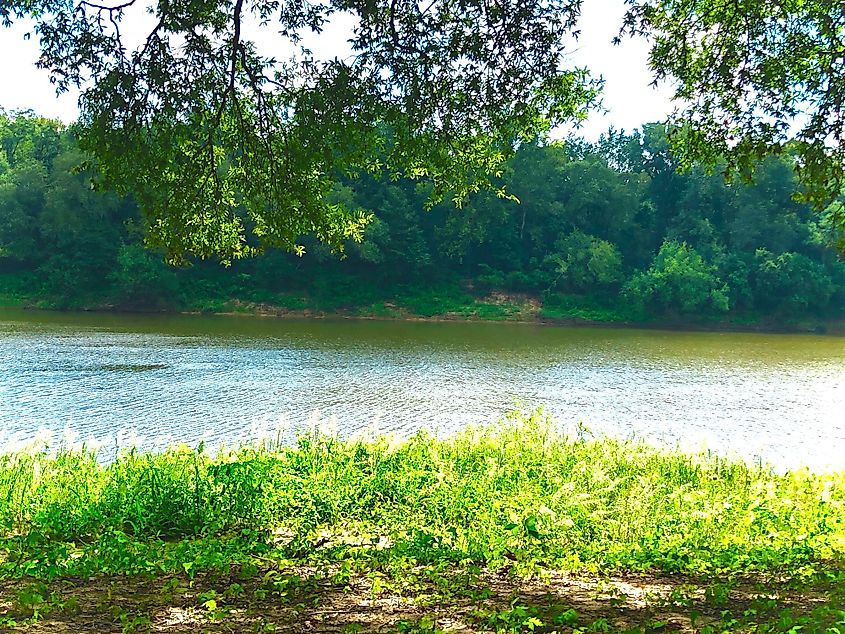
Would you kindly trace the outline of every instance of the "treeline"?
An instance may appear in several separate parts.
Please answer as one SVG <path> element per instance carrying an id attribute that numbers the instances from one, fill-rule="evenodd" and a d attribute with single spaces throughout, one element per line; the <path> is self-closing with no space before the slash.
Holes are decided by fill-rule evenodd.
<path id="1" fill-rule="evenodd" d="M 726 184 L 720 174 L 708 175 L 697 169 L 678 175 L 662 125 L 650 124 L 630 134 L 610 131 L 594 144 L 576 140 L 547 146 L 527 145 L 508 164 L 502 178 L 516 201 L 481 192 L 460 209 L 444 204 L 425 212 L 426 185 L 409 181 L 367 177 L 343 181 L 333 192 L 338 202 L 374 212 L 363 243 L 349 243 L 342 258 L 306 236 L 304 257 L 271 250 L 262 256 L 227 267 L 203 261 L 179 270 L 163 264 L 162 256 L 142 248 L 143 226 L 133 200 L 91 190 L 90 175 L 76 168 L 84 159 L 69 132 L 56 122 L 25 113 L 0 116 L 0 294 L 43 305 L 66 307 L 176 308 L 222 308 L 229 299 L 325 310 L 346 309 L 377 313 L 400 304 L 419 315 L 446 312 L 496 292 L 540 299 L 546 316 L 591 315 L 611 319 L 732 317 L 783 319 L 841 316 L 845 311 L 845 265 L 831 245 L 841 238 L 830 219 L 839 202 L 820 215 L 792 198 L 797 186 L 788 155 L 761 163 L 753 184 Z"/>

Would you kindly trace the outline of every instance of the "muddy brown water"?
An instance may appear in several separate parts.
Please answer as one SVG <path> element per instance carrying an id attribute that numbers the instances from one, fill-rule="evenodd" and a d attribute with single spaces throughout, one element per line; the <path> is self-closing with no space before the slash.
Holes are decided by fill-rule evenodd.
<path id="1" fill-rule="evenodd" d="M 37 437 L 54 443 L 87 440 L 157 449 L 174 442 L 232 445 L 255 437 L 288 437 L 316 422 L 344 436 L 370 429 L 406 437 L 421 429 L 444 435 L 469 425 L 488 423 L 515 407 L 543 406 L 564 429 L 582 422 L 594 433 L 645 437 L 656 442 L 760 458 L 779 467 L 845 468 L 845 336 L 696 332 L 479 323 L 441 323 L 157 315 L 80 314 L 6 310 L 0 312 L 0 448 L 10 450 Z"/>

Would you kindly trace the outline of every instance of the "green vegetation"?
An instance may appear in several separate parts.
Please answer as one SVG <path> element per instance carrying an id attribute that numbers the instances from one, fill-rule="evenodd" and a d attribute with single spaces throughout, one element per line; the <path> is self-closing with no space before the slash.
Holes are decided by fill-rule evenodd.
<path id="1" fill-rule="evenodd" d="M 564 52 L 580 11 L 580 0 L 532 1 L 524 6 L 502 4 L 494 8 L 480 1 L 423 5 L 412 2 L 326 2 L 283 5 L 271 0 L 233 0 L 175 5 L 169 2 L 73 3 L 71 19 L 67 7 L 37 0 L 6 0 L 0 4 L 0 26 L 20 20 L 41 35 L 39 65 L 49 70 L 57 90 L 80 89 L 79 142 L 96 163 L 102 186 L 134 195 L 146 221 L 149 242 L 165 249 L 173 260 L 187 255 L 238 258 L 252 254 L 255 243 L 297 251 L 306 232 L 335 248 L 362 232 L 370 216 L 328 196 L 337 180 L 351 175 L 378 174 L 424 180 L 432 204 L 448 199 L 459 202 L 480 188 L 496 188 L 490 180 L 521 141 L 544 136 L 556 125 L 579 120 L 596 100 L 598 84 L 584 69 L 569 67 Z M 134 25 L 131 37 L 119 24 Z"/>
<path id="2" fill-rule="evenodd" d="M 845 30 L 839 9 L 829 0 L 806 0 L 780 3 L 756 2 L 715 4 L 708 0 L 631 0 L 625 20 L 625 33 L 648 36 L 651 47 L 649 65 L 657 82 L 668 79 L 680 107 L 673 117 L 678 126 L 673 143 L 687 167 L 699 162 L 724 168 L 733 176 L 748 179 L 761 158 L 790 152 L 802 185 L 797 195 L 821 208 L 840 195 L 845 187 L 845 122 L 842 105 L 845 92 L 845 74 L 841 62 Z M 845 216 L 839 215 L 837 223 L 844 228 Z"/>
<path id="3" fill-rule="evenodd" d="M 154 587 L 162 606 L 188 592 L 195 612 L 208 623 L 255 613 L 268 597 L 290 610 L 288 617 L 306 619 L 335 588 L 357 596 L 365 579 L 364 600 L 397 595 L 426 614 L 445 614 L 470 599 L 475 615 L 462 614 L 481 629 L 500 631 L 655 631 L 658 608 L 672 605 L 678 615 L 711 630 L 840 632 L 845 618 L 845 474 L 782 473 L 709 454 L 691 455 L 631 441 L 560 435 L 540 411 L 528 416 L 515 413 L 493 427 L 467 430 L 445 440 L 421 434 L 401 443 L 385 438 L 342 440 L 315 432 L 300 436 L 294 447 L 270 444 L 209 452 L 180 447 L 156 455 L 127 450 L 106 465 L 85 449 L 34 450 L 0 457 L 0 586 L 16 591 L 0 598 L 0 612 L 7 623 L 58 617 L 72 622 L 81 609 L 71 588 L 97 584 L 129 574 L 139 588 Z M 586 575 L 605 597 L 600 609 L 604 625 L 584 621 L 583 606 L 566 603 L 566 598 L 502 596 L 502 584 L 517 590 L 533 578 L 552 582 L 564 573 Z M 659 579 L 663 575 L 672 588 L 647 598 L 652 609 L 633 614 L 615 580 Z M 126 614 L 108 604 L 109 595 L 100 597 L 100 618 L 139 628 L 155 614 Z M 390 623 L 398 631 L 432 631 L 433 622 L 401 623 Z M 826 599 L 825 605 L 805 599 L 810 590 Z"/>
<path id="4" fill-rule="evenodd" d="M 306 252 L 301 257 L 275 249 L 227 267 L 196 259 L 177 269 L 164 263 L 162 254 L 143 248 L 144 230 L 133 198 L 92 191 L 88 174 L 74 169 L 83 159 L 70 133 L 54 122 L 28 114 L 0 115 L 0 303 L 51 308 L 293 313 L 386 317 L 444 317 L 461 319 L 626 321 L 680 324 L 762 324 L 779 327 L 799 322 L 812 328 L 845 315 L 845 267 L 834 247 L 842 238 L 832 221 L 840 202 L 820 216 L 791 197 L 796 183 L 788 158 L 771 159 L 759 165 L 755 185 L 729 184 L 698 169 L 679 175 L 662 126 L 650 125 L 632 134 L 610 132 L 594 145 L 573 139 L 563 145 L 524 145 L 506 167 L 502 180 L 520 203 L 480 192 L 457 211 L 445 203 L 425 212 L 428 190 L 416 182 L 365 177 L 344 179 L 331 193 L 332 199 L 375 215 L 359 243 L 348 239 L 342 259 L 312 236 L 300 236 Z"/>
<path id="5" fill-rule="evenodd" d="M 776 3 L 714 3 L 707 0 L 631 0 L 621 33 L 649 36 L 655 80 L 671 79 L 683 104 L 672 128 L 651 124 L 631 134 L 611 131 L 596 143 L 547 144 L 550 128 L 585 117 L 600 88 L 585 69 L 566 68 L 565 45 L 577 30 L 581 1 L 449 2 L 283 3 L 255 1 L 100 3 L 0 2 L 0 22 L 33 19 L 45 67 L 60 90 L 81 85 L 81 119 L 72 132 L 31 114 L 0 115 L 0 303 L 66 308 L 313 311 L 375 316 L 737 323 L 840 319 L 845 309 L 845 211 L 841 198 L 845 179 L 841 6 L 828 0 Z M 127 451 L 106 465 L 85 449 L 11 454 L 0 457 L 0 627 L 149 628 L 268 631 L 327 618 L 344 622 L 340 631 L 436 632 L 444 619 L 459 629 L 542 632 L 651 632 L 671 629 L 840 634 L 845 630 L 845 474 L 780 473 L 711 455 L 693 456 L 631 442 L 558 436 L 538 413 L 497 428 L 466 431 L 451 439 L 342 441 L 312 433 L 292 447 L 270 445 L 209 453 L 181 447 L 156 455 Z M 352 14 L 350 52 L 321 60 L 304 47 L 303 35 L 319 35 L 334 14 Z M 241 27 L 246 15 L 278 34 L 288 59 L 264 58 Z M 152 17 L 148 35 L 127 46 L 119 27 L 147 8 Z M 378 623 L 353 617 L 386 597 L 400 609 Z M 558 589 L 586 574 L 594 601 Z M 525 576 L 544 577 L 557 592 L 543 592 Z M 200 260 L 211 256 L 234 266 L 224 269 Z"/>
<path id="6" fill-rule="evenodd" d="M 296 250 L 307 232 L 335 248 L 363 232 L 370 217 L 345 200 L 332 200 L 331 189 L 348 177 L 410 178 L 424 184 L 429 203 L 452 199 L 459 204 L 479 189 L 504 193 L 495 178 L 507 159 L 528 140 L 544 140 L 558 124 L 576 122 L 597 105 L 601 82 L 590 78 L 589 69 L 574 67 L 569 52 L 580 32 L 581 0 L 524 0 L 492 6 L 485 0 L 327 2 L 284 5 L 268 0 L 217 0 L 198 3 L 74 2 L 72 18 L 66 5 L 40 0 L 7 0 L 0 4 L 0 25 L 21 21 L 40 35 L 39 66 L 49 71 L 58 91 L 80 89 L 79 140 L 99 169 L 101 185 L 135 195 L 149 231 L 147 239 L 176 260 L 186 255 L 237 258 L 251 254 L 256 244 Z M 650 49 L 649 65 L 655 79 L 675 88 L 674 145 L 686 169 L 701 164 L 747 180 L 763 158 L 788 156 L 788 172 L 797 172 L 802 186 L 789 179 L 789 190 L 821 210 L 841 195 L 845 181 L 845 73 L 842 65 L 844 30 L 839 0 L 718 3 L 707 0 L 628 0 L 618 37 L 644 36 Z M 121 21 L 141 30 L 126 38 Z M 845 213 L 830 218 L 845 229 Z"/>

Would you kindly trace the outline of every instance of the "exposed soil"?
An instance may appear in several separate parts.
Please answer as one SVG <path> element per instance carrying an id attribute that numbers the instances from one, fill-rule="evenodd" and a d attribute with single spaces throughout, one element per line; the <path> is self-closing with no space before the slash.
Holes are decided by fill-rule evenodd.
<path id="1" fill-rule="evenodd" d="M 495 631 L 497 614 L 523 610 L 548 625 L 555 621 L 569 623 L 553 629 L 570 632 L 572 623 L 559 616 L 574 609 L 580 628 L 603 619 L 620 627 L 638 626 L 644 631 L 695 632 L 726 610 L 741 615 L 755 597 L 770 595 L 778 600 L 778 610 L 789 607 L 804 613 L 826 600 L 824 595 L 786 590 L 781 584 L 769 582 L 764 589 L 750 580 L 735 586 L 717 602 L 706 598 L 706 587 L 689 578 L 640 575 L 596 577 L 551 573 L 546 579 L 518 580 L 505 573 L 486 572 L 464 584 L 459 576 L 424 581 L 409 592 L 376 589 L 370 576 L 353 577 L 342 584 L 304 569 L 276 571 L 267 568 L 245 580 L 234 569 L 230 575 L 187 577 L 166 576 L 157 578 L 103 577 L 90 580 L 66 579 L 40 587 L 50 606 L 37 621 L 0 630 L 55 634 L 101 632 L 255 632 L 280 631 L 312 634 L 346 632 L 440 631 L 469 633 Z M 14 617 L 22 623 L 29 614 L 19 598 L 35 586 L 26 581 L 0 582 L 0 617 Z M 540 625 L 537 631 L 549 631 Z"/>

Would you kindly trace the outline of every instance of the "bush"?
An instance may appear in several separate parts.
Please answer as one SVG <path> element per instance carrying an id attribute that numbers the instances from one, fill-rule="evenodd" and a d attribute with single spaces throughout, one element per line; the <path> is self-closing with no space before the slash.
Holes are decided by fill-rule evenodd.
<path id="1" fill-rule="evenodd" d="M 766 250 L 761 249 L 756 252 L 757 267 L 753 277 L 754 295 L 759 306 L 791 315 L 802 315 L 808 312 L 819 314 L 824 312 L 829 306 L 834 290 L 833 281 L 822 265 L 800 254 L 794 253 L 785 253 L 775 256 Z"/>
<path id="2" fill-rule="evenodd" d="M 148 250 L 136 243 L 121 246 L 117 258 L 117 267 L 111 277 L 117 287 L 117 292 L 128 306 L 161 307 L 173 304 L 179 291 L 179 280 L 175 271 L 164 263 L 161 256 Z"/>
<path id="3" fill-rule="evenodd" d="M 577 293 L 593 293 L 619 289 L 624 279 L 622 255 L 614 244 L 576 230 L 570 234 L 556 241 L 556 253 L 546 259 L 554 268 L 555 278 L 551 286 Z"/>
<path id="4" fill-rule="evenodd" d="M 651 312 L 662 314 L 677 313 L 723 313 L 729 309 L 729 288 L 716 274 L 716 267 L 706 263 L 694 249 L 686 244 L 667 240 L 663 244 L 648 270 L 635 275 L 625 286 L 624 295 L 637 304 L 644 307 Z"/>

